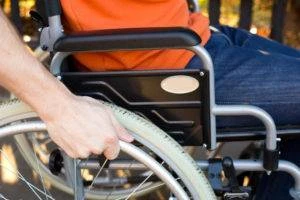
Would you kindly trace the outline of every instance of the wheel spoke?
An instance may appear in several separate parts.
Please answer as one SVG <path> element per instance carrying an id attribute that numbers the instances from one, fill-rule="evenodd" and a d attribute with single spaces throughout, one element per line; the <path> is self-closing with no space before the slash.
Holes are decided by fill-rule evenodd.
<path id="1" fill-rule="evenodd" d="M 108 160 L 107 158 L 102 165 L 100 169 L 93 180 L 91 184 L 88 188 L 88 191 L 90 191 L 93 186 L 93 185 L 95 182 L 95 181 L 98 177 L 102 171 Z"/>
<path id="2" fill-rule="evenodd" d="M 0 198 L 4 200 L 10 200 L 8 199 L 5 197 L 3 197 L 5 196 L 0 193 Z"/>
<path id="3" fill-rule="evenodd" d="M 18 170 L 16 171 L 12 170 L 6 166 L 5 166 L 1 164 L 0 165 L 0 166 L 4 168 L 10 172 L 16 174 L 18 177 L 20 179 L 25 183 L 36 196 L 39 200 L 43 200 L 42 199 L 36 191 L 37 191 L 46 196 L 46 197 L 52 199 L 50 200 L 54 200 L 54 198 L 45 193 L 40 189 L 35 186 L 31 183 L 25 179 L 25 178 Z M 0 151 L 4 156 L 4 157 L 8 162 L 10 166 L 12 166 L 9 160 L 7 155 L 1 150 Z"/>
<path id="4" fill-rule="evenodd" d="M 38 167 L 38 172 L 40 179 L 41 182 L 43 187 L 44 192 L 46 195 L 46 200 L 48 200 L 48 196 L 47 194 L 49 193 L 50 196 L 52 196 L 48 190 L 48 193 L 47 192 L 46 186 L 45 185 L 44 178 L 43 178 L 41 173 L 40 166 L 37 156 L 35 149 L 35 145 L 33 143 L 32 146 L 33 144 L 33 149 L 36 161 L 36 163 Z"/>
<path id="5" fill-rule="evenodd" d="M 147 181 L 154 173 L 152 172 L 150 172 L 150 174 L 136 187 L 128 196 L 124 198 L 125 197 L 119 198 L 121 199 L 125 198 L 123 199 L 127 200 L 137 192 L 135 191 L 138 191 Z M 161 164 L 161 167 L 164 163 L 164 160 Z"/>
<path id="6" fill-rule="evenodd" d="M 135 191 L 138 191 L 142 186 L 153 174 L 153 172 L 151 172 L 137 187 L 127 196 L 125 200 L 127 200 L 137 192 Z"/>

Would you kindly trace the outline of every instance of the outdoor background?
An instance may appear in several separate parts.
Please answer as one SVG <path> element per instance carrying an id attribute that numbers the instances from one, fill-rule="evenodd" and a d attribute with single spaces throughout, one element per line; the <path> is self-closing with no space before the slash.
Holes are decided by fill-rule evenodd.
<path id="1" fill-rule="evenodd" d="M 36 24 L 30 20 L 29 12 L 31 9 L 35 9 L 35 0 L 0 0 L 0 5 L 11 20 L 15 22 L 22 38 L 32 48 L 36 47 L 38 43 L 38 33 Z M 296 48 L 300 49 L 300 0 L 281 0 L 288 2 L 284 28 L 283 43 Z M 19 153 L 12 139 L 5 140 L 1 140 L 0 145 L 0 149 L 6 154 L 0 153 L 0 160 L 1 166 L 6 166 L 14 170 L 18 170 L 27 177 L 33 177 L 37 185 L 39 182 L 39 178 L 36 173 L 32 172 Z M 270 26 L 271 22 L 273 0 L 254 0 L 252 20 L 250 31 L 253 33 L 266 37 L 270 36 L 271 28 Z M 26 187 L 19 181 L 15 175 L 7 171 L 5 167 L 0 167 L 0 193 L 6 194 L 11 199 L 33 199 L 29 196 L 24 198 L 23 193 L 26 192 Z M 222 3 L 220 20 L 221 24 L 224 24 L 236 27 L 238 27 L 240 6 L 240 0 L 221 0 Z M 202 12 L 208 16 L 208 4 L 209 0 L 199 0 Z M 70 197 L 60 193 L 60 199 L 69 199 Z M 21 18 L 16 18 L 16 10 L 13 9 L 18 9 Z M 50 191 L 55 194 L 60 192 L 54 190 Z M 3 97 L 0 88 L 0 100 Z M 8 164 L 5 155 L 10 159 Z M 16 190 L 16 185 L 19 186 L 19 190 Z M 48 183 L 47 188 L 52 188 Z M 10 186 L 14 184 L 14 188 Z"/>
<path id="2" fill-rule="evenodd" d="M 284 1 L 288 1 L 287 11 L 286 16 L 284 30 L 284 43 L 288 45 L 293 47 L 300 48 L 300 5 L 300 0 L 281 0 Z M 252 11 L 253 12 L 252 19 L 251 32 L 256 33 L 264 37 L 268 37 L 271 31 L 270 26 L 272 11 L 273 0 L 254 0 L 254 5 Z M 19 0 L 19 8 L 22 19 L 21 24 L 22 22 L 22 33 L 25 35 L 23 40 L 27 41 L 31 40 L 37 41 L 37 29 L 31 21 L 29 15 L 30 9 L 35 9 L 35 0 Z M 240 0 L 221 0 L 222 5 L 221 8 L 221 12 L 220 23 L 232 26 L 237 27 L 238 23 L 239 17 Z M 4 7 L 4 9 L 8 16 L 12 15 L 11 11 L 11 0 L 0 0 L 0 2 Z M 200 7 L 205 15 L 208 15 L 208 4 L 209 0 L 199 0 Z M 16 0 L 13 0 L 12 2 L 16 2 Z M 17 7 L 14 4 L 13 7 Z"/>

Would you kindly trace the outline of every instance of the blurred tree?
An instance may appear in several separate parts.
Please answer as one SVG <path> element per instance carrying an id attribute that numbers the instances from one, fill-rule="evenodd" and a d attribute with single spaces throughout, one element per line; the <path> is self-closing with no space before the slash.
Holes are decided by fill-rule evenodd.
<path id="1" fill-rule="evenodd" d="M 221 0 L 210 0 L 209 3 L 209 16 L 210 22 L 212 25 L 216 25 L 220 24 L 220 19 L 221 9 L 220 11 L 221 5 Z"/>
<path id="2" fill-rule="evenodd" d="M 252 21 L 252 16 L 253 0 L 241 0 L 240 11 L 239 27 L 248 30 L 250 30 L 251 25 Z"/>
<path id="3" fill-rule="evenodd" d="M 273 39 L 275 39 L 277 41 L 282 42 L 283 38 L 283 31 L 286 14 L 286 11 L 288 0 L 274 0 L 272 11 L 272 16 L 271 23 L 272 25 L 270 37 Z"/>
<path id="4" fill-rule="evenodd" d="M 20 34 L 22 34 L 23 30 L 22 27 L 22 23 L 20 15 L 20 13 L 19 0 L 11 0 L 11 19 L 12 21 L 15 25 Z"/>
<path id="5" fill-rule="evenodd" d="M 256 33 L 267 38 L 271 33 L 271 23 L 275 24 L 284 25 L 284 27 L 276 30 L 273 29 L 272 33 L 273 39 L 283 34 L 283 42 L 289 45 L 299 48 L 300 44 L 300 0 L 198 0 L 201 10 L 207 17 L 209 12 L 211 24 L 224 24 L 236 27 L 238 26 L 249 30 L 253 33 Z M 0 6 L 4 7 L 5 12 L 9 14 L 16 25 L 17 28 L 25 34 L 30 35 L 37 35 L 35 27 L 28 17 L 29 10 L 35 7 L 38 10 L 42 10 L 44 6 L 45 0 L 0 0 Z M 282 13 L 280 13 L 275 9 L 281 6 L 273 7 L 273 2 L 286 8 L 286 10 L 278 10 Z M 272 18 L 272 9 L 275 12 Z M 19 13 L 21 16 L 21 20 L 18 16 Z M 285 20 L 283 21 L 284 16 L 285 16 Z"/>
<path id="6" fill-rule="evenodd" d="M 300 0 L 290 0 L 287 9 L 285 24 L 284 33 L 284 43 L 288 44 L 290 46 L 300 49 Z"/>

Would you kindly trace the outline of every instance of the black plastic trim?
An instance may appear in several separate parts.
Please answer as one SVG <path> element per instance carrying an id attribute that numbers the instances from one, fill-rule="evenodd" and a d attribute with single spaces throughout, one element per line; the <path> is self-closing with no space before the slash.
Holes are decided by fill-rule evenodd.
<path id="1" fill-rule="evenodd" d="M 208 89 L 209 80 L 207 71 L 203 70 L 152 70 L 148 71 L 121 71 L 99 72 L 64 72 L 60 74 L 62 78 L 62 82 L 74 93 L 78 95 L 89 96 L 116 104 L 138 114 L 151 121 L 166 132 L 182 145 L 198 146 L 205 143 L 210 147 L 210 130 L 209 126 L 206 122 L 210 120 L 210 113 L 208 107 L 208 112 L 203 112 L 204 107 L 208 105 L 209 97 L 207 96 L 208 92 L 202 91 Z M 161 87 L 161 83 L 164 79 L 176 75 L 182 75 L 189 76 L 195 79 L 199 82 L 199 87 L 195 90 L 191 92 L 183 94 L 174 94 L 164 91 Z"/>
<path id="2" fill-rule="evenodd" d="M 48 11 L 48 16 L 50 17 L 58 15 L 61 15 L 62 11 L 61 13 L 61 9 L 60 0 L 46 0 L 46 4 Z"/>
<path id="3" fill-rule="evenodd" d="M 278 169 L 279 161 L 279 149 L 274 150 L 270 150 L 266 149 L 266 147 L 264 148 L 263 161 L 263 165 L 264 169 L 270 171 L 274 171 Z"/>
<path id="4" fill-rule="evenodd" d="M 62 37 L 58 39 L 54 45 L 54 50 L 61 52 L 73 52 L 102 51 L 127 50 L 150 49 L 178 48 L 184 48 L 199 45 L 201 42 L 201 38 L 193 31 L 189 29 L 180 27 L 160 27 L 158 28 L 138 28 L 122 29 L 104 30 L 89 32 L 81 32 L 69 34 Z"/>

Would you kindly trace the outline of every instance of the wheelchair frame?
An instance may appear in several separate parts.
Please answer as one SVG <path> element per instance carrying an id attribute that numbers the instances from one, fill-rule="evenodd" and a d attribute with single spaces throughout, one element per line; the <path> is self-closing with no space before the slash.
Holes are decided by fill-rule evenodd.
<path id="1" fill-rule="evenodd" d="M 206 144 L 207 148 L 211 150 L 215 149 L 217 140 L 216 129 L 216 116 L 240 116 L 244 115 L 256 117 L 263 123 L 266 129 L 266 134 L 264 154 L 264 162 L 252 160 L 233 160 L 234 166 L 237 170 L 248 171 L 284 171 L 292 175 L 295 181 L 294 189 L 292 187 L 289 194 L 296 199 L 300 199 L 300 169 L 293 163 L 286 161 L 278 160 L 279 152 L 277 148 L 277 132 L 275 124 L 271 116 L 266 112 L 258 107 L 247 105 L 218 105 L 215 103 L 214 70 L 212 61 L 209 54 L 204 48 L 200 46 L 198 40 L 198 44 L 191 46 L 187 46 L 185 45 L 173 47 L 169 45 L 156 47 L 150 47 L 149 50 L 153 49 L 172 48 L 176 49 L 181 48 L 189 50 L 195 53 L 202 60 L 204 69 L 209 72 L 209 94 L 210 104 L 209 108 L 210 118 L 210 133 L 209 144 Z M 42 29 L 41 38 L 41 45 L 44 50 L 51 51 L 56 51 L 57 49 L 55 45 L 64 36 L 60 17 L 61 13 L 59 0 L 48 0 L 47 2 L 49 6 L 49 19 L 48 17 L 49 26 Z M 42 122 L 29 122 L 25 124 L 16 124 L 4 127 L 0 129 L 0 137 L 21 133 L 35 131 L 43 131 L 47 129 Z M 68 51 L 56 52 L 52 60 L 50 69 L 51 73 L 61 80 L 61 65 L 65 58 L 73 53 Z M 198 165 L 203 169 L 207 169 L 209 164 L 207 161 L 197 161 Z M 145 47 L 139 48 L 133 47 L 135 48 L 122 48 L 122 50 L 132 50 L 145 49 Z M 108 50 L 90 49 L 89 52 L 95 51 L 99 52 Z M 71 158 L 68 162 L 73 162 Z M 80 168 L 79 163 L 76 167 Z"/>
<path id="2" fill-rule="evenodd" d="M 277 133 L 275 124 L 271 116 L 266 112 L 258 107 L 247 105 L 216 105 L 215 101 L 214 70 L 212 61 L 209 54 L 204 48 L 200 46 L 199 43 L 194 46 L 178 46 L 174 47 L 170 46 L 154 48 L 156 47 L 147 48 L 143 47 L 139 48 L 138 47 L 117 49 L 118 50 L 158 49 L 169 48 L 175 48 L 173 49 L 183 48 L 193 52 L 203 61 L 203 68 L 209 72 L 209 92 L 210 106 L 209 110 L 210 114 L 210 144 L 206 145 L 209 149 L 216 149 L 216 116 L 239 116 L 246 115 L 255 117 L 262 121 L 266 129 L 266 148 L 265 152 L 267 155 L 264 164 L 265 170 L 273 170 L 277 168 L 278 160 L 272 158 L 277 156 L 275 152 L 278 154 L 277 145 Z M 59 1 L 54 1 L 49 8 L 49 27 L 43 29 L 41 36 L 41 46 L 50 51 L 57 50 L 55 46 L 64 35 L 60 15 L 61 13 Z M 66 50 L 62 50 L 65 52 L 57 52 L 53 57 L 50 68 L 51 73 L 61 79 L 61 69 L 62 63 L 66 57 L 75 52 L 69 52 Z M 105 50 L 93 49 L 81 51 L 79 50 L 76 52 L 102 52 L 116 50 L 114 49 Z M 268 162 L 274 162 L 271 164 Z"/>

